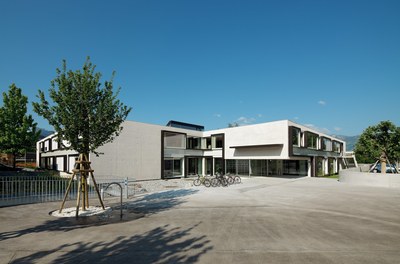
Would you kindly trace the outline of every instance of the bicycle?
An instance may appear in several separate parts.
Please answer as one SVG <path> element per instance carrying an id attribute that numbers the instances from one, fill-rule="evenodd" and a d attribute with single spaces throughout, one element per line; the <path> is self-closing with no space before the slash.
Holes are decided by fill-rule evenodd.
<path id="1" fill-rule="evenodd" d="M 198 178 L 194 180 L 193 183 L 194 186 L 199 186 L 203 184 L 204 185 L 207 187 L 210 187 L 211 185 L 211 184 L 210 180 L 206 178 L 206 177 L 202 175 L 198 175 L 197 177 Z"/>
<path id="2" fill-rule="evenodd" d="M 221 186 L 221 185 L 225 187 L 228 186 L 228 182 L 226 178 L 221 175 L 216 175 L 215 177 L 211 179 L 211 185 L 214 187 Z"/>

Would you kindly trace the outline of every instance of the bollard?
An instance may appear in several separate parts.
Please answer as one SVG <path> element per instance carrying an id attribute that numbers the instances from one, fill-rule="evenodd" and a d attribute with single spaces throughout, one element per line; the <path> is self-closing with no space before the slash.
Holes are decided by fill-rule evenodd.
<path id="1" fill-rule="evenodd" d="M 125 186 L 125 194 L 126 192 L 125 198 L 128 199 L 128 178 L 125 178 L 124 182 Z"/>

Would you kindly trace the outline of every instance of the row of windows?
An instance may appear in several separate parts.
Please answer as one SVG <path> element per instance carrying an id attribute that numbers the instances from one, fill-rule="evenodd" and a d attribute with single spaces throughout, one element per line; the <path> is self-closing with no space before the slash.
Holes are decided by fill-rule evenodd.
<path id="1" fill-rule="evenodd" d="M 214 135 L 210 137 L 198 137 L 190 136 L 185 134 L 172 132 L 164 132 L 164 147 L 167 148 L 191 149 L 207 150 L 208 149 L 223 148 L 224 144 L 224 135 Z"/>
<path id="2" fill-rule="evenodd" d="M 51 138 L 46 140 L 39 143 L 39 147 L 41 152 L 44 152 L 58 150 L 62 149 L 66 146 L 68 146 L 67 142 L 65 141 L 61 144 L 57 141 L 57 137 L 53 137 Z"/>
<path id="3" fill-rule="evenodd" d="M 343 148 L 342 143 L 338 142 L 339 141 L 332 140 L 326 137 L 320 136 L 317 134 L 307 131 L 302 132 L 300 128 L 294 127 L 292 127 L 292 145 L 298 147 L 304 147 L 312 149 L 327 151 L 331 151 L 339 153 L 341 152 Z"/>

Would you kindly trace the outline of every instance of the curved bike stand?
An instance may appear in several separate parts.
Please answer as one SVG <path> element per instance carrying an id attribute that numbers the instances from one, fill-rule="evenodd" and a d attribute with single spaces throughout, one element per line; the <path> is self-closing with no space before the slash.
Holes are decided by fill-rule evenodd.
<path id="1" fill-rule="evenodd" d="M 105 192 L 109 187 L 110 186 L 114 184 L 118 185 L 120 188 L 120 192 L 121 190 L 120 195 L 120 218 L 121 220 L 123 215 L 122 210 L 122 187 L 120 183 L 116 182 L 110 182 L 112 183 L 108 184 L 104 190 Z"/>

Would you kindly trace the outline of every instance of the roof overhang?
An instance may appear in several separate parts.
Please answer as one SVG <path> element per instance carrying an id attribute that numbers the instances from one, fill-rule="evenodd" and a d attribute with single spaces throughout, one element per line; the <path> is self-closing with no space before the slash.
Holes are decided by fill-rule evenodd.
<path id="1" fill-rule="evenodd" d="M 283 147 L 283 144 L 262 144 L 260 145 L 242 145 L 234 146 L 230 146 L 230 148 L 238 149 L 251 148 L 266 148 L 279 147 Z"/>

